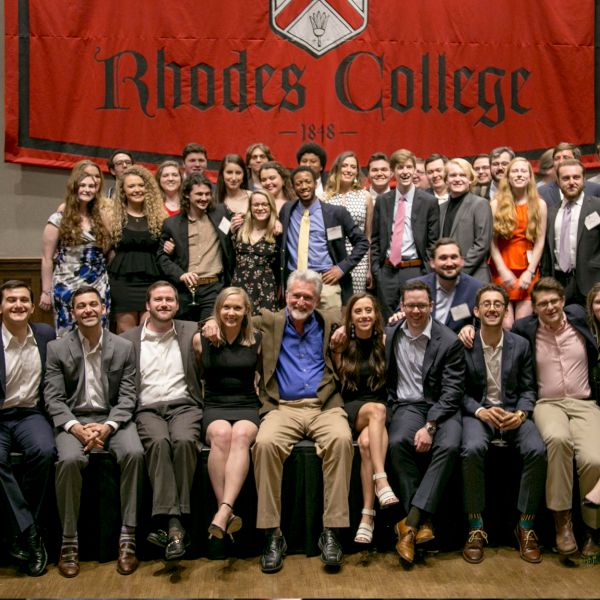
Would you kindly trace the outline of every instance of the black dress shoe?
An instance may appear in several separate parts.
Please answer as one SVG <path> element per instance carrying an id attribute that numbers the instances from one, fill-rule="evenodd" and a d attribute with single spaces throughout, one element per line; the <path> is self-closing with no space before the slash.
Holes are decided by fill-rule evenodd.
<path id="1" fill-rule="evenodd" d="M 260 559 L 261 569 L 263 573 L 274 573 L 280 570 L 283 565 L 283 558 L 287 550 L 287 545 L 284 536 L 281 534 L 277 535 L 269 533 L 266 538 L 264 549 Z"/>
<path id="2" fill-rule="evenodd" d="M 186 547 L 190 544 L 184 531 L 180 530 L 172 530 L 168 537 L 168 542 L 165 549 L 165 556 L 166 560 L 175 560 L 183 557 L 186 551 Z"/>
<path id="3" fill-rule="evenodd" d="M 147 541 L 159 547 L 164 548 L 168 545 L 168 536 L 167 532 L 159 528 L 158 530 L 150 532 L 147 537 Z"/>
<path id="4" fill-rule="evenodd" d="M 28 553 L 28 558 L 25 567 L 27 574 L 34 577 L 40 576 L 45 572 L 48 559 L 48 555 L 41 537 L 35 525 L 31 525 L 24 533 L 26 546 Z"/>
<path id="5" fill-rule="evenodd" d="M 20 561 L 27 561 L 29 557 L 29 553 L 27 548 L 25 547 L 24 542 L 22 535 L 17 535 L 19 536 L 14 536 L 9 547 L 9 554 L 14 558 Z"/>
<path id="6" fill-rule="evenodd" d="M 326 566 L 333 567 L 341 567 L 343 560 L 343 554 L 341 546 L 333 530 L 326 527 L 321 534 L 319 540 L 318 545 L 321 551 L 321 560 Z"/>

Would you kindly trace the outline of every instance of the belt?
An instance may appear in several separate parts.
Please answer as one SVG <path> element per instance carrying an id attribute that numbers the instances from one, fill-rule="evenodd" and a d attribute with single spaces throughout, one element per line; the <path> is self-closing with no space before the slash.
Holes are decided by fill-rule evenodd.
<path id="1" fill-rule="evenodd" d="M 394 265 L 390 260 L 386 258 L 384 262 L 385 265 L 394 268 L 398 269 L 402 268 L 415 267 L 422 266 L 423 262 L 421 259 L 401 260 L 398 264 Z"/>
<path id="2" fill-rule="evenodd" d="M 196 285 L 205 285 L 215 283 L 219 281 L 219 277 L 217 276 L 214 276 L 210 277 L 203 277 L 197 278 L 197 282 Z"/>

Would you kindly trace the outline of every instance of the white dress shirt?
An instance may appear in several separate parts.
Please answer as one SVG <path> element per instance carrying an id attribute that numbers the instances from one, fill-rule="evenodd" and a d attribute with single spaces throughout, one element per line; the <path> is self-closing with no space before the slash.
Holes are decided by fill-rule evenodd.
<path id="1" fill-rule="evenodd" d="M 576 266 L 577 237 L 579 218 L 583 201 L 584 193 L 582 192 L 578 198 L 571 203 L 570 243 L 570 249 L 571 266 L 574 270 Z M 557 213 L 554 225 L 554 239 L 555 247 L 554 251 L 555 257 L 555 267 L 560 271 L 559 262 L 559 254 L 561 238 L 561 231 L 565 207 L 567 203 L 561 191 L 561 206 Z"/>

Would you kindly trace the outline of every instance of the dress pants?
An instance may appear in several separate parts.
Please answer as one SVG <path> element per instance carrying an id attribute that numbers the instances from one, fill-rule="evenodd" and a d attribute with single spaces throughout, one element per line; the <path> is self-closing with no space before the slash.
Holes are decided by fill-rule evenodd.
<path id="1" fill-rule="evenodd" d="M 180 300 L 180 310 L 177 318 L 189 321 L 201 321 L 211 316 L 213 311 L 215 301 L 218 294 L 224 287 L 222 281 L 200 285 L 197 288 L 194 297 L 197 305 L 189 305 L 192 301 L 191 293 L 187 290 L 179 290 Z"/>
<path id="2" fill-rule="evenodd" d="M 503 432 L 503 439 L 517 448 L 523 462 L 517 507 L 522 514 L 536 514 L 543 495 L 546 476 L 546 448 L 534 423 L 527 419 L 521 426 L 514 430 Z M 485 459 L 489 446 L 495 432 L 493 427 L 472 416 L 463 416 L 462 447 L 462 465 L 464 504 L 466 513 L 482 513 L 485 508 Z"/>
<path id="3" fill-rule="evenodd" d="M 315 399 L 303 399 L 292 401 L 281 401 L 278 407 L 268 412 L 262 420 L 252 452 L 258 500 L 257 509 L 257 528 L 262 529 L 279 527 L 281 512 L 281 483 L 283 471 L 283 464 L 298 441 L 307 438 L 315 441 L 317 454 L 322 460 L 324 491 L 323 527 L 333 528 L 349 526 L 349 511 L 348 498 L 353 452 L 352 436 L 346 413 L 339 407 L 323 410 L 319 401 Z"/>
<path id="4" fill-rule="evenodd" d="M 417 267 L 395 268 L 389 265 L 382 265 L 377 273 L 376 282 L 377 298 L 386 324 L 389 318 L 397 309 L 400 303 L 402 287 L 409 279 L 421 276 L 425 273 L 421 267 Z"/>
<path id="5" fill-rule="evenodd" d="M 73 435 L 61 429 L 56 436 L 56 445 L 58 453 L 58 460 L 56 464 L 56 491 L 58 508 L 64 536 L 76 536 L 82 484 L 82 471 L 88 464 L 88 455 L 84 453 L 82 443 Z M 120 491 L 122 524 L 133 527 L 137 525 L 138 496 L 143 482 L 144 468 L 144 453 L 134 422 L 128 422 L 107 438 L 104 448 L 114 455 L 120 468 Z M 94 422 L 103 423 L 107 418 L 107 414 L 78 417 L 79 422 L 83 424 Z"/>
<path id="6" fill-rule="evenodd" d="M 190 495 L 197 462 L 202 410 L 199 406 L 179 403 L 159 403 L 146 407 L 142 407 L 135 416 L 138 433 L 145 451 L 146 463 L 153 490 L 153 499 L 152 516 L 190 514 Z"/>
<path id="7" fill-rule="evenodd" d="M 0 411 L 0 483 L 12 512 L 19 532 L 22 532 L 37 521 L 45 496 L 56 455 L 54 437 L 51 426 L 45 416 L 36 408 L 11 408 Z M 11 449 L 23 453 L 24 467 L 20 486 L 15 477 L 10 460 Z"/>
<path id="8" fill-rule="evenodd" d="M 414 506 L 431 514 L 435 513 L 443 495 L 445 487 L 454 467 L 455 460 L 459 452 L 461 441 L 461 420 L 459 412 L 439 424 L 431 449 L 427 454 L 415 452 L 414 438 L 417 431 L 425 426 L 429 407 L 425 404 L 413 404 L 395 407 L 388 430 L 389 438 L 389 457 L 395 479 L 398 483 L 399 496 L 406 513 Z M 423 476 L 419 467 L 419 455 L 424 460 L 428 459 L 429 463 Z"/>
<path id="9" fill-rule="evenodd" d="M 581 497 L 591 490 L 600 478 L 600 409 L 594 400 L 585 400 L 566 397 L 558 399 L 538 399 L 534 411 L 534 420 L 547 447 L 548 459 L 548 470 L 546 482 L 546 501 L 549 510 L 558 511 L 572 509 L 573 476 L 573 457 L 576 461 Z M 582 517 L 585 524 L 594 529 L 600 528 L 600 510 L 583 506 Z"/>

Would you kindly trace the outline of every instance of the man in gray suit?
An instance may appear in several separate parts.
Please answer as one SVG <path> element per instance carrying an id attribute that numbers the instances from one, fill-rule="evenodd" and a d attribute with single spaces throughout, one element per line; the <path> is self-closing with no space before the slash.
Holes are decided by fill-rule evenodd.
<path id="1" fill-rule="evenodd" d="M 48 344 L 45 389 L 45 404 L 54 424 L 58 457 L 56 468 L 56 495 L 63 531 L 63 536 L 58 567 L 64 577 L 75 577 L 79 572 L 77 527 L 82 481 L 82 471 L 88 463 L 88 453 L 96 449 L 106 449 L 115 456 L 121 471 L 121 503 L 122 527 L 119 542 L 118 572 L 126 576 L 135 571 L 138 565 L 135 550 L 135 528 L 137 521 L 137 497 L 142 481 L 144 465 L 144 454 L 132 417 L 135 406 L 135 362 L 133 344 L 103 329 L 101 324 L 106 308 L 97 290 L 89 285 L 76 290 L 72 298 L 72 312 L 77 328 L 67 335 Z"/>
<path id="2" fill-rule="evenodd" d="M 463 272 L 477 279 L 483 283 L 489 282 L 490 278 L 487 262 L 492 236 L 492 215 L 489 202 L 482 198 L 471 193 L 470 190 L 476 179 L 475 173 L 469 162 L 461 158 L 456 158 L 449 161 L 446 165 L 446 180 L 449 191 L 449 201 L 441 206 L 440 213 L 440 232 L 442 237 L 450 237 L 458 243 L 464 258 Z"/>
<path id="3" fill-rule="evenodd" d="M 135 418 L 138 432 L 146 454 L 146 462 L 153 490 L 153 502 L 152 515 L 158 529 L 149 534 L 148 541 L 165 549 L 165 559 L 170 560 L 181 558 L 184 554 L 188 541 L 180 519 L 190 514 L 190 493 L 197 462 L 197 451 L 202 416 L 200 383 L 196 352 L 200 342 L 200 335 L 195 323 L 173 319 L 179 309 L 177 289 L 167 281 L 157 281 L 148 288 L 146 306 L 149 316 L 145 323 L 121 335 L 134 344 L 137 371 L 136 382 L 138 403 Z"/>

